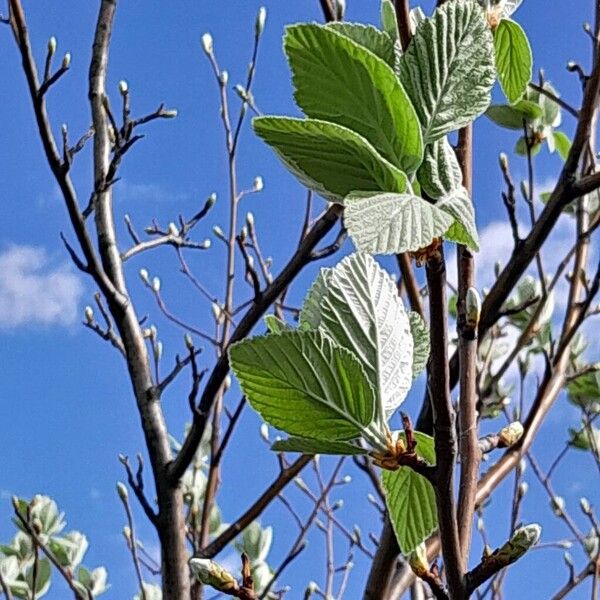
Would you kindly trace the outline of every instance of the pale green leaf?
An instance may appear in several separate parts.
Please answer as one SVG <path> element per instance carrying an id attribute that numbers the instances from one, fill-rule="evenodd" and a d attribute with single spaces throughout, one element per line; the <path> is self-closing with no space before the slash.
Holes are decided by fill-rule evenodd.
<path id="1" fill-rule="evenodd" d="M 381 19 L 382 29 L 394 40 L 399 40 L 399 35 L 396 13 L 394 5 L 391 0 L 382 0 L 381 7 Z"/>
<path id="2" fill-rule="evenodd" d="M 411 311 L 408 314 L 413 342 L 413 357 L 412 374 L 414 380 L 425 368 L 430 354 L 430 334 L 428 326 L 417 312 Z"/>
<path id="3" fill-rule="evenodd" d="M 468 192 L 463 186 L 437 201 L 435 206 L 440 209 L 449 214 L 454 218 L 454 222 L 444 236 L 447 240 L 466 245 L 472 250 L 479 251 L 479 241 L 475 221 L 474 208 Z"/>
<path id="4" fill-rule="evenodd" d="M 518 23 L 509 19 L 501 19 L 494 33 L 494 42 L 497 74 L 501 86 L 510 104 L 518 102 L 524 95 L 532 76 L 533 59 L 530 45 L 525 32 Z"/>
<path id="5" fill-rule="evenodd" d="M 363 47 L 326 26 L 311 24 L 289 26 L 286 32 L 284 44 L 292 72 L 296 102 L 308 117 L 330 122 L 346 127 L 364 137 L 384 158 L 404 171 L 411 172 L 417 169 L 422 159 L 423 149 L 421 130 L 416 113 L 406 93 L 390 66 Z"/>
<path id="6" fill-rule="evenodd" d="M 527 156 L 528 152 L 526 139 L 522 135 L 517 141 L 515 145 L 515 152 L 522 156 Z M 529 147 L 529 152 L 532 157 L 537 155 L 540 151 L 542 146 L 541 142 L 535 142 Z"/>
<path id="7" fill-rule="evenodd" d="M 421 7 L 418 6 L 410 10 L 409 15 L 410 24 L 411 32 L 414 36 L 419 25 L 427 19 L 425 14 Z"/>
<path id="8" fill-rule="evenodd" d="M 339 21 L 327 24 L 327 27 L 350 39 L 357 44 L 366 48 L 393 68 L 395 62 L 394 40 L 384 31 L 381 31 L 373 26 L 356 23 L 351 23 Z"/>
<path id="9" fill-rule="evenodd" d="M 521 100 L 513 106 L 503 105 L 491 105 L 486 112 L 486 116 L 499 125 L 506 128 L 523 131 L 524 121 L 529 124 L 543 116 L 544 112 L 541 106 L 529 100 Z"/>
<path id="10" fill-rule="evenodd" d="M 394 254 L 418 250 L 427 246 L 436 238 L 442 237 L 453 223 L 453 219 L 448 213 L 419 197 L 408 194 L 385 193 L 366 197 L 348 196 L 344 217 L 346 227 L 350 236 L 359 250 L 375 254 Z"/>
<path id="11" fill-rule="evenodd" d="M 560 131 L 554 131 L 553 136 L 554 142 L 556 149 L 561 157 L 564 161 L 566 160 L 570 151 L 571 145 L 571 141 L 567 135 Z"/>
<path id="12" fill-rule="evenodd" d="M 343 455 L 362 455 L 367 454 L 367 450 L 348 442 L 310 439 L 308 438 L 292 437 L 287 439 L 274 442 L 271 449 L 278 452 L 296 452 L 304 454 L 320 454 Z"/>
<path id="13" fill-rule="evenodd" d="M 300 329 L 317 329 L 321 319 L 321 311 L 322 301 L 328 290 L 333 268 L 322 268 L 309 290 L 302 307 L 300 315 L 299 324 Z"/>
<path id="14" fill-rule="evenodd" d="M 258 117 L 253 120 L 254 129 L 258 136 L 273 148 L 286 167 L 297 177 L 302 184 L 333 202 L 340 202 L 351 192 L 356 190 L 373 191 L 391 191 L 404 192 L 407 186 L 407 179 L 404 173 L 381 157 L 367 141 L 355 132 L 336 124 L 312 119 L 298 119 L 283 117 Z"/>
<path id="15" fill-rule="evenodd" d="M 418 179 L 422 188 L 430 198 L 437 200 L 459 188 L 462 184 L 463 179 L 461 169 L 454 151 L 447 138 L 444 137 L 427 146 L 425 153 L 424 160 L 418 172 Z"/>
<path id="16" fill-rule="evenodd" d="M 288 330 L 292 329 L 289 324 L 285 323 L 285 322 L 274 315 L 271 314 L 264 317 L 264 321 L 270 333 L 281 333 Z"/>
<path id="17" fill-rule="evenodd" d="M 490 92 L 495 79 L 495 73 L 492 35 L 480 7 L 470 0 L 455 0 L 438 7 L 432 17 L 420 24 L 408 49 L 401 59 L 400 68 L 401 80 L 421 120 L 425 144 L 429 144 L 450 132 L 466 125 L 486 110 L 490 101 Z"/>
<path id="18" fill-rule="evenodd" d="M 248 401 L 267 423 L 294 436 L 337 441 L 354 439 L 362 435 L 367 435 L 375 414 L 375 394 L 359 361 L 351 352 L 336 345 L 324 334 L 318 331 L 300 331 L 294 330 L 279 334 L 257 337 L 239 342 L 231 346 L 229 353 L 231 366 Z"/>
<path id="19" fill-rule="evenodd" d="M 412 383 L 413 343 L 409 320 L 402 301 L 397 292 L 397 286 L 388 273 L 381 268 L 369 254 L 356 253 L 345 258 L 334 268 L 326 272 L 320 282 L 326 282 L 323 293 L 319 292 L 322 283 L 312 287 L 307 299 L 308 307 L 318 302 L 319 308 L 318 319 L 311 322 L 339 345 L 350 350 L 360 360 L 379 399 L 378 415 L 384 422 L 404 400 Z"/>
<path id="20" fill-rule="evenodd" d="M 396 471 L 382 471 L 382 481 L 386 498 L 386 503 L 392 524 L 402 553 L 407 555 L 432 534 L 437 527 L 437 513 L 435 495 L 432 485 L 423 477 L 408 467 L 402 467 Z M 433 438 L 419 432 L 414 433 L 417 442 L 416 453 L 431 464 L 435 464 L 435 455 Z"/>

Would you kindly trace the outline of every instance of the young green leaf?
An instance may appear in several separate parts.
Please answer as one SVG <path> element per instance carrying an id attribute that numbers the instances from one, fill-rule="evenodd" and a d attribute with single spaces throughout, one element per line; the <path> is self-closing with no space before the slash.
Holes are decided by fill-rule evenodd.
<path id="1" fill-rule="evenodd" d="M 392 40 L 399 40 L 399 35 L 396 12 L 394 5 L 391 0 L 382 0 L 381 7 L 381 21 L 382 29 L 389 35 Z"/>
<path id="2" fill-rule="evenodd" d="M 464 245 L 475 251 L 479 251 L 479 244 L 478 235 L 475 222 L 474 207 L 467 191 L 463 186 L 440 199 L 435 206 L 440 209 L 449 214 L 454 218 L 454 222 L 444 235 L 445 239 Z"/>
<path id="3" fill-rule="evenodd" d="M 453 149 L 446 136 L 427 146 L 425 153 L 424 160 L 418 172 L 418 179 L 421 186 L 428 196 L 436 200 L 444 196 L 453 192 L 462 186 L 463 179 L 461 169 Z"/>
<path id="4" fill-rule="evenodd" d="M 389 514 L 402 554 L 407 555 L 432 534 L 437 527 L 437 514 L 435 494 L 431 483 L 408 467 L 402 467 L 395 472 L 383 471 L 382 480 Z M 416 431 L 414 435 L 417 442 L 416 453 L 431 464 L 435 464 L 435 455 L 433 438 Z"/>
<path id="5" fill-rule="evenodd" d="M 563 160 L 566 161 L 571 147 L 571 141 L 567 135 L 560 131 L 554 131 L 553 136 L 554 142 L 556 149 Z"/>
<path id="6" fill-rule="evenodd" d="M 418 250 L 427 246 L 436 238 L 443 236 L 452 224 L 454 220 L 448 213 L 419 197 L 408 194 L 383 193 L 370 196 L 349 196 L 346 201 L 344 220 L 350 236 L 359 250 L 375 254 L 394 254 Z"/>
<path id="7" fill-rule="evenodd" d="M 253 127 L 258 136 L 273 148 L 286 167 L 298 178 L 301 183 L 332 202 L 341 202 L 351 192 L 356 190 L 375 191 L 391 190 L 402 193 L 407 187 L 406 175 L 379 155 L 369 142 L 353 131 L 336 124 L 312 119 L 298 119 L 283 117 L 258 117 L 253 120 Z"/>
<path id="8" fill-rule="evenodd" d="M 317 319 L 311 317 L 311 324 L 327 335 L 337 344 L 349 350 L 360 359 L 378 399 L 378 416 L 384 423 L 404 400 L 412 384 L 413 344 L 409 321 L 395 283 L 370 255 L 363 253 L 355 253 L 342 260 L 335 268 L 328 270 L 320 282 L 326 282 L 326 287 L 318 283 L 312 287 L 307 297 L 303 311 L 315 316 L 314 307 L 319 306 Z"/>
<path id="9" fill-rule="evenodd" d="M 308 438 L 292 437 L 287 439 L 274 442 L 271 449 L 278 452 L 296 452 L 304 454 L 320 454 L 343 455 L 363 455 L 367 454 L 367 450 L 348 442 L 310 439 Z"/>
<path id="10" fill-rule="evenodd" d="M 419 26 L 411 43 L 400 62 L 400 78 L 421 120 L 425 144 L 429 144 L 450 132 L 464 126 L 486 110 L 490 101 L 490 92 L 495 79 L 495 70 L 493 54 L 493 38 L 480 7 L 470 0 L 453 0 L 437 8 L 432 18 L 425 21 Z"/>
<path id="11" fill-rule="evenodd" d="M 264 316 L 264 321 L 270 333 L 281 333 L 288 330 L 292 329 L 289 324 L 285 323 L 285 322 L 274 315 L 273 314 Z"/>
<path id="12" fill-rule="evenodd" d="M 543 116 L 544 112 L 540 105 L 528 100 L 521 100 L 513 106 L 503 105 L 491 105 L 486 112 L 486 116 L 499 125 L 506 128 L 522 131 L 524 121 L 529 124 Z"/>
<path id="13" fill-rule="evenodd" d="M 502 19 L 495 30 L 494 35 L 494 42 L 496 62 L 496 67 L 500 84 L 510 104 L 518 102 L 525 93 L 532 76 L 533 59 L 530 45 L 525 33 L 519 24 L 509 19 Z"/>
<path id="14" fill-rule="evenodd" d="M 373 26 L 356 23 L 351 23 L 339 21 L 327 24 L 326 27 L 348 38 L 357 44 L 367 49 L 393 68 L 395 63 L 395 58 L 394 41 L 385 31 L 381 31 Z"/>
<path id="15" fill-rule="evenodd" d="M 351 352 L 338 346 L 320 331 L 302 331 L 294 330 L 279 334 L 263 336 L 245 340 L 232 345 L 229 351 L 231 365 L 243 391 L 251 405 L 269 424 L 294 436 L 325 440 L 344 441 L 363 436 L 371 440 L 372 436 L 369 429 L 375 415 L 376 403 L 375 394 L 359 361 Z"/>
<path id="16" fill-rule="evenodd" d="M 413 356 L 412 375 L 414 379 L 423 371 L 427 364 L 430 352 L 430 334 L 428 325 L 417 312 L 411 311 L 408 314 L 413 342 Z"/>
<path id="17" fill-rule="evenodd" d="M 364 48 L 343 35 L 327 27 L 313 24 L 302 24 L 288 27 L 285 37 L 284 46 L 292 72 L 296 102 L 308 117 L 330 122 L 349 128 L 369 141 L 379 154 L 405 172 L 414 172 L 422 161 L 423 148 L 420 124 L 411 102 L 390 66 Z"/>

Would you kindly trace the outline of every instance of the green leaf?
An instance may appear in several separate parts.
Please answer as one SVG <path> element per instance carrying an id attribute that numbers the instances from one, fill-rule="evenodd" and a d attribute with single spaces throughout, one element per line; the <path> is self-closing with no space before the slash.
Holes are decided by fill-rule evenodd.
<path id="1" fill-rule="evenodd" d="M 395 472 L 383 471 L 382 480 L 386 498 L 386 503 L 392 524 L 402 553 L 406 555 L 413 551 L 417 546 L 428 538 L 437 529 L 437 513 L 435 495 L 432 485 L 423 477 L 408 467 L 402 467 Z M 416 453 L 431 464 L 435 464 L 434 439 L 422 433 L 415 432 L 415 439 L 417 440 Z"/>
<path id="2" fill-rule="evenodd" d="M 409 320 L 402 301 L 397 292 L 397 286 L 388 273 L 381 268 L 369 254 L 355 253 L 345 258 L 334 268 L 327 271 L 310 290 L 302 312 L 308 311 L 309 315 L 315 314 L 312 307 L 319 306 L 317 318 L 310 317 L 312 326 L 317 327 L 337 344 L 349 350 L 360 360 L 379 401 L 377 415 L 384 423 L 404 400 L 412 384 L 413 344 Z"/>
<path id="3" fill-rule="evenodd" d="M 556 149 L 564 162 L 567 159 L 572 143 L 567 135 L 560 131 L 554 131 L 553 134 L 554 141 Z"/>
<path id="4" fill-rule="evenodd" d="M 491 105 L 486 112 L 486 116 L 499 125 L 506 128 L 522 131 L 524 119 L 529 124 L 543 116 L 543 109 L 537 104 L 528 100 L 522 100 L 513 106 L 503 105 Z"/>
<path id="5" fill-rule="evenodd" d="M 470 0 L 455 0 L 438 7 L 433 16 L 420 25 L 400 64 L 400 78 L 421 120 L 425 144 L 429 144 L 450 132 L 466 125 L 486 110 L 490 101 L 490 92 L 495 79 L 495 71 L 493 55 L 493 38 L 480 7 Z"/>
<path id="6" fill-rule="evenodd" d="M 474 208 L 470 198 L 468 192 L 464 187 L 460 188 L 439 200 L 435 206 L 440 209 L 449 214 L 454 218 L 454 222 L 444 235 L 445 239 L 468 246 L 472 250 L 479 251 L 479 241 L 475 221 Z"/>
<path id="7" fill-rule="evenodd" d="M 300 329 L 306 330 L 317 329 L 321 320 L 321 308 L 323 299 L 328 292 L 329 284 L 333 270 L 332 268 L 322 268 L 319 272 L 319 274 L 313 283 L 308 292 L 301 310 L 299 322 L 300 324 Z"/>
<path id="8" fill-rule="evenodd" d="M 509 19 L 501 19 L 494 33 L 494 42 L 496 62 L 496 67 L 500 84 L 510 104 L 518 102 L 525 93 L 532 76 L 533 59 L 530 45 L 525 32 L 518 23 Z"/>
<path id="9" fill-rule="evenodd" d="M 522 156 L 527 156 L 527 143 L 524 137 L 522 135 L 518 140 L 515 146 L 515 152 Z M 541 142 L 535 142 L 530 148 L 530 153 L 532 157 L 536 156 L 540 151 L 542 146 Z"/>
<path id="10" fill-rule="evenodd" d="M 395 63 L 394 41 L 385 31 L 381 31 L 373 26 L 355 23 L 339 22 L 329 23 L 326 27 L 335 31 L 370 51 L 386 63 L 393 68 Z"/>
<path id="11" fill-rule="evenodd" d="M 534 89 L 528 89 L 527 98 L 533 102 L 537 103 L 543 111 L 543 122 L 545 126 L 558 127 L 561 122 L 561 107 L 556 101 L 545 94 L 541 93 Z M 543 85 L 543 89 L 554 97 L 558 98 L 561 96 L 558 92 L 548 81 L 544 81 Z"/>
<path id="12" fill-rule="evenodd" d="M 293 329 L 290 325 L 286 323 L 274 315 L 271 314 L 264 317 L 264 321 L 266 325 L 269 332 L 274 334 L 281 333 Z"/>
<path id="13" fill-rule="evenodd" d="M 298 452 L 304 454 L 320 454 L 343 455 L 362 455 L 367 454 L 367 450 L 348 442 L 309 439 L 309 438 L 292 437 L 284 440 L 278 440 L 272 445 L 271 449 L 278 452 Z"/>
<path id="14" fill-rule="evenodd" d="M 244 393 L 253 407 L 268 423 L 294 436 L 336 441 L 353 439 L 362 435 L 369 436 L 368 429 L 375 415 L 375 394 L 359 361 L 351 352 L 334 344 L 329 338 L 319 331 L 288 331 L 280 334 L 257 337 L 239 342 L 231 346 L 229 353 L 231 365 Z"/>
<path id="15" fill-rule="evenodd" d="M 302 184 L 320 194 L 329 201 L 340 202 L 351 192 L 356 190 L 373 191 L 389 190 L 403 192 L 407 186 L 407 179 L 405 174 L 381 157 L 367 141 L 355 132 L 336 124 L 310 119 L 298 119 L 283 117 L 258 117 L 253 120 L 253 127 L 258 136 L 273 148 L 286 167 L 297 177 Z"/>
<path id="16" fill-rule="evenodd" d="M 444 137 L 426 147 L 424 160 L 418 172 L 418 179 L 422 188 L 427 194 L 431 198 L 436 200 L 446 195 L 451 193 L 462 186 L 462 172 L 454 151 L 447 138 Z"/>
<path id="17" fill-rule="evenodd" d="M 381 7 L 381 19 L 382 29 L 394 40 L 399 40 L 399 33 L 395 8 L 391 0 L 382 0 Z"/>
<path id="18" fill-rule="evenodd" d="M 346 227 L 350 236 L 359 250 L 375 254 L 394 254 L 411 251 L 416 251 L 429 245 L 434 238 L 441 237 L 453 223 L 453 218 L 447 213 L 419 197 L 408 194 L 384 193 L 365 197 L 348 196 L 344 217 Z"/>
<path id="19" fill-rule="evenodd" d="M 430 353 L 430 334 L 428 326 L 418 313 L 411 311 L 408 315 L 410 324 L 411 332 L 413 339 L 413 357 L 412 374 L 414 379 L 425 369 Z"/>
<path id="20" fill-rule="evenodd" d="M 421 130 L 416 113 L 407 95 L 390 66 L 363 47 L 328 27 L 311 24 L 289 26 L 286 32 L 284 44 L 292 72 L 296 102 L 308 117 L 330 122 L 346 127 L 364 137 L 385 159 L 407 172 L 416 171 L 422 159 L 423 149 Z"/>
<path id="21" fill-rule="evenodd" d="M 567 387 L 569 402 L 581 408 L 587 412 L 593 414 L 600 411 L 600 371 L 584 373 L 577 377 L 570 382 Z"/>

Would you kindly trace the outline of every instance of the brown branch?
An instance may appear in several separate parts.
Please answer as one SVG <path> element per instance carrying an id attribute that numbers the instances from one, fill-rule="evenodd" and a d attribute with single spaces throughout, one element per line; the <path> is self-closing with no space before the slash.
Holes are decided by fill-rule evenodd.
<path id="1" fill-rule="evenodd" d="M 561 600 L 565 598 L 578 586 L 582 583 L 590 576 L 594 575 L 597 567 L 593 561 L 590 561 L 584 568 L 583 570 L 568 581 L 557 593 L 552 596 L 552 600 Z"/>

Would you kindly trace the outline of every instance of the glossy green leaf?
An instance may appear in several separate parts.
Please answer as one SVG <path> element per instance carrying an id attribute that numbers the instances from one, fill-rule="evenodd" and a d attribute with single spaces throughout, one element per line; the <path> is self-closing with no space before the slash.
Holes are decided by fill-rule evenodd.
<path id="1" fill-rule="evenodd" d="M 378 399 L 378 416 L 384 423 L 404 400 L 412 384 L 413 344 L 409 319 L 397 290 L 396 284 L 387 272 L 383 270 L 369 254 L 355 253 L 343 259 L 335 268 L 326 270 L 309 292 L 302 313 L 306 312 L 313 328 L 317 328 L 341 346 L 351 351 L 360 361 L 365 370 Z"/>
<path id="2" fill-rule="evenodd" d="M 388 161 L 406 172 L 411 172 L 417 169 L 422 159 L 423 149 L 421 130 L 418 119 L 412 104 L 390 66 L 362 46 L 326 26 L 311 24 L 289 26 L 285 36 L 284 45 L 292 72 L 296 103 L 308 117 L 334 123 L 348 128 L 365 138 Z"/>
<path id="3" fill-rule="evenodd" d="M 367 450 L 348 442 L 338 441 L 319 440 L 306 438 L 292 437 L 287 439 L 275 441 L 271 449 L 278 452 L 296 452 L 304 454 L 351 455 L 362 455 L 367 454 Z"/>
<path id="4" fill-rule="evenodd" d="M 358 190 L 371 191 L 390 191 L 404 192 L 407 186 L 406 175 L 383 158 L 376 151 L 367 141 L 355 132 L 336 124 L 312 119 L 298 119 L 283 117 L 258 117 L 253 120 L 253 127 L 258 136 L 273 148 L 286 167 L 297 177 L 302 184 L 333 202 L 341 202 L 350 192 Z"/>
<path id="5" fill-rule="evenodd" d="M 533 59 L 530 45 L 525 32 L 518 23 L 509 19 L 502 19 L 496 28 L 494 34 L 494 43 L 496 62 L 496 67 L 500 84 L 510 104 L 518 102 L 524 95 L 532 76 Z"/>
<path id="6" fill-rule="evenodd" d="M 400 62 L 400 78 L 421 120 L 425 144 L 429 144 L 450 132 L 466 125 L 486 110 L 490 101 L 490 92 L 495 79 L 495 72 L 492 34 L 485 20 L 481 8 L 472 0 L 455 0 L 439 6 L 431 18 L 420 24 L 409 47 Z"/>
<path id="7" fill-rule="evenodd" d="M 347 200 L 344 218 L 348 233 L 359 250 L 375 254 L 394 254 L 411 251 L 416 251 L 429 245 L 435 238 L 443 236 L 452 224 L 454 220 L 448 213 L 419 197 L 408 194 L 399 194 L 385 193 L 371 196 L 350 196 Z"/>
<path id="8" fill-rule="evenodd" d="M 336 441 L 353 439 L 364 435 L 369 436 L 368 430 L 374 418 L 376 406 L 375 394 L 359 361 L 351 352 L 338 346 L 320 331 L 300 331 L 295 330 L 245 340 L 232 345 L 229 352 L 231 366 L 248 401 L 267 423 L 294 436 Z"/>
<path id="9" fill-rule="evenodd" d="M 390 36 L 384 31 L 379 30 L 373 26 L 356 23 L 351 23 L 339 21 L 330 23 L 325 27 L 332 29 L 338 33 L 348 38 L 357 44 L 367 49 L 393 68 L 395 63 L 395 57 L 394 42 Z"/>
<path id="10" fill-rule="evenodd" d="M 386 498 L 386 503 L 392 524 L 402 553 L 406 555 L 413 551 L 417 546 L 428 538 L 437 528 L 437 513 L 435 495 L 432 485 L 423 477 L 408 467 L 402 467 L 395 472 L 383 471 L 382 480 Z M 417 454 L 431 464 L 435 464 L 434 438 L 415 431 L 415 438 L 417 442 L 416 450 Z"/>

